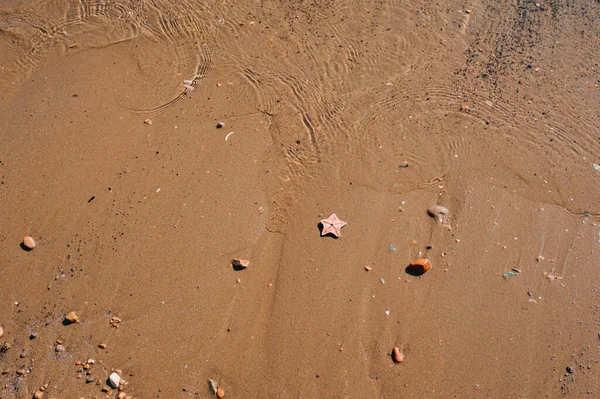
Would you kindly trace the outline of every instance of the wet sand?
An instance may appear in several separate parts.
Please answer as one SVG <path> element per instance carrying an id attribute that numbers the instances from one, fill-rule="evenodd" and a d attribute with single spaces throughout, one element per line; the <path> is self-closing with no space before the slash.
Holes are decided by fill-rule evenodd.
<path id="1" fill-rule="evenodd" d="M 122 379 L 121 391 L 134 398 L 214 398 L 208 379 L 214 379 L 229 398 L 300 398 L 597 397 L 600 393 L 600 206 L 600 89 L 599 2 L 359 2 L 163 2 L 4 2 L 0 7 L 0 321 L 0 398 L 31 398 L 42 386 L 41 398 L 116 398 L 106 379 L 117 369 Z M 339 237 L 321 236 L 319 221 L 334 213 L 346 223 Z M 407 266 L 417 258 L 428 258 L 433 267 L 421 276 L 407 272 Z M 439 224 L 426 211 L 437 204 L 448 208 L 447 223 Z M 249 268 L 235 270 L 231 259 L 248 259 Z M 27 235 L 36 241 L 30 252 L 20 246 Z M 405 359 L 396 364 L 390 355 L 397 346 Z M 71 310 L 79 316 L 79 323 L 64 322 Z"/>

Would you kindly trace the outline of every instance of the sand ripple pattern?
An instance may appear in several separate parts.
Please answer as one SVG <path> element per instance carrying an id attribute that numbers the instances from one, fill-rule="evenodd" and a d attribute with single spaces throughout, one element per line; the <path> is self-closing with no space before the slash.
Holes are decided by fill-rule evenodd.
<path id="1" fill-rule="evenodd" d="M 90 48 L 105 47 L 132 40 L 147 41 L 148 53 L 138 61 L 142 89 L 149 95 L 124 106 L 138 113 L 168 112 L 190 93 L 181 83 L 189 80 L 192 87 L 200 90 L 214 68 L 227 71 L 239 84 L 239 91 L 254 98 L 256 110 L 268 120 L 272 137 L 284 163 L 280 179 L 289 183 L 274 202 L 283 208 L 301 191 L 304 183 L 314 179 L 326 168 L 339 170 L 343 177 L 347 154 L 357 157 L 365 170 L 378 170 L 383 166 L 387 172 L 365 185 L 377 191 L 437 187 L 438 178 L 449 180 L 464 173 L 469 161 L 488 159 L 502 148 L 527 146 L 536 150 L 538 164 L 555 168 L 575 157 L 580 160 L 576 169 L 582 173 L 600 151 L 600 118 L 596 104 L 600 103 L 597 68 L 599 3 L 590 2 L 580 5 L 553 0 L 544 4 L 521 0 L 513 4 L 484 1 L 462 7 L 445 8 L 426 2 L 384 2 L 348 1 L 300 2 L 170 1 L 66 1 L 51 4 L 39 1 L 24 7 L 0 6 L 0 42 L 12 55 L 3 66 L 15 78 L 23 80 L 56 53 L 64 56 Z M 417 169 L 427 168 L 432 176 L 424 181 L 412 181 L 408 171 L 400 185 L 395 168 L 402 161 Z M 576 46 L 561 44 L 561 35 L 579 31 Z M 541 87 L 553 87 L 544 99 L 536 95 Z M 570 210 L 581 213 L 583 205 Z"/>

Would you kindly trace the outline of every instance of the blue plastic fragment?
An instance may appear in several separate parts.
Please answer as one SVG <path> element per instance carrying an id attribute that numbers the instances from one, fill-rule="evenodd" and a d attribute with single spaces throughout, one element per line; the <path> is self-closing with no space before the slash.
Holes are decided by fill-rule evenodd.
<path id="1" fill-rule="evenodd" d="M 517 273 L 513 271 L 509 271 L 511 272 L 507 272 L 503 274 L 503 277 L 506 278 L 517 276 Z"/>
<path id="2" fill-rule="evenodd" d="M 387 249 L 392 252 L 396 253 L 397 251 L 396 246 L 393 244 L 386 244 Z"/>

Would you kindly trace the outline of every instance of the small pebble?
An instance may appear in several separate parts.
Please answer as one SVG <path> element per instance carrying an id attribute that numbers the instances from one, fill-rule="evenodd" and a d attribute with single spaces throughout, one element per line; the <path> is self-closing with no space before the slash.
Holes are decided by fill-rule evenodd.
<path id="1" fill-rule="evenodd" d="M 90 377 L 86 379 L 86 383 L 92 383 L 94 382 L 94 378 Z"/>
<path id="2" fill-rule="evenodd" d="M 216 393 L 218 398 L 221 399 L 225 396 L 225 393 L 223 388 L 219 387 L 218 389 L 217 387 L 217 391 Z"/>
<path id="3" fill-rule="evenodd" d="M 23 244 L 27 249 L 31 250 L 35 248 L 36 244 L 33 238 L 28 236 L 23 238 Z"/>
<path id="4" fill-rule="evenodd" d="M 365 266 L 365 270 L 368 271 L 370 271 L 374 268 L 371 266 Z"/>
<path id="5" fill-rule="evenodd" d="M 121 380 L 120 376 L 115 372 L 113 372 L 109 377 L 109 385 L 113 388 L 118 388 Z"/>
<path id="6" fill-rule="evenodd" d="M 427 259 L 418 259 L 414 261 L 409 265 L 410 271 L 411 271 L 418 274 L 422 274 L 426 272 L 430 269 L 431 265 L 430 261 Z"/>
<path id="7" fill-rule="evenodd" d="M 574 373 L 574 369 L 572 367 L 568 366 L 566 369 L 566 370 L 568 373 L 572 374 Z"/>
<path id="8" fill-rule="evenodd" d="M 218 122 L 216 126 L 219 129 L 224 127 L 225 125 L 225 123 L 223 122 Z"/>
<path id="9" fill-rule="evenodd" d="M 36 391 L 34 395 L 34 399 L 42 399 L 43 397 L 43 392 L 38 390 L 39 391 Z"/>
<path id="10" fill-rule="evenodd" d="M 101 349 L 106 349 L 107 347 L 107 345 L 103 343 L 102 343 L 97 346 Z"/>
<path id="11" fill-rule="evenodd" d="M 75 312 L 73 310 L 66 315 L 65 319 L 71 323 L 77 323 L 79 322 L 79 318 Z"/>
<path id="12" fill-rule="evenodd" d="M 0 327 L 0 337 L 2 337 L 4 331 L 2 327 Z"/>
<path id="13" fill-rule="evenodd" d="M 146 119 L 145 118 L 144 123 L 148 125 L 152 125 L 153 121 L 152 123 L 152 120 L 148 119 Z"/>
<path id="14" fill-rule="evenodd" d="M 25 370 L 24 369 L 20 369 L 16 371 L 16 374 L 19 375 L 23 375 L 25 374 Z"/>
<path id="15" fill-rule="evenodd" d="M 127 397 L 126 393 L 122 392 L 121 392 L 117 395 L 117 399 L 125 399 L 126 395 Z"/>
<path id="16" fill-rule="evenodd" d="M 38 337 L 36 336 L 39 335 L 35 332 L 34 332 L 30 334 L 29 339 L 32 340 Z M 0 335 L 1 337 L 1 333 Z"/>
<path id="17" fill-rule="evenodd" d="M 395 363 L 399 363 L 403 362 L 404 358 L 403 354 L 402 353 L 399 348 L 400 347 L 394 347 L 393 349 L 392 356 L 393 354 L 393 359 Z"/>
<path id="18" fill-rule="evenodd" d="M 23 352 L 20 353 L 20 358 L 25 358 L 26 356 L 27 355 Z"/>
<path id="19" fill-rule="evenodd" d="M 56 346 L 55 349 L 56 352 L 63 352 L 67 349 L 62 345 L 60 344 Z"/>
<path id="20" fill-rule="evenodd" d="M 249 260 L 239 259 L 233 259 L 232 262 L 232 266 L 237 269 L 244 269 L 248 267 L 249 265 Z"/>

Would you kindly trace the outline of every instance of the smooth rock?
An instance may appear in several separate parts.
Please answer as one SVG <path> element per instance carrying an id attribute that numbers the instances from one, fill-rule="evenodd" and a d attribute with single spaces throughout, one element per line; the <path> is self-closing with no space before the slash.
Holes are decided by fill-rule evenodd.
<path id="1" fill-rule="evenodd" d="M 56 352 L 63 352 L 67 349 L 62 345 L 60 344 L 56 346 L 55 349 Z"/>
<path id="2" fill-rule="evenodd" d="M 23 238 L 23 244 L 27 249 L 31 250 L 35 248 L 36 244 L 33 238 L 29 236 Z"/>
<path id="3" fill-rule="evenodd" d="M 113 388 L 117 389 L 119 385 L 121 380 L 120 376 L 115 372 L 113 372 L 109 377 L 109 385 Z"/>
<path id="4" fill-rule="evenodd" d="M 126 395 L 127 397 L 126 393 L 122 392 L 121 392 L 117 395 L 117 399 L 125 399 Z"/>
<path id="5" fill-rule="evenodd" d="M 219 399 L 222 399 L 225 395 L 224 389 L 220 387 L 217 390 L 216 394 Z"/>
<path id="6" fill-rule="evenodd" d="M 71 323 L 77 323 L 79 322 L 79 318 L 75 312 L 73 310 L 66 315 L 65 319 Z"/>
<path id="7" fill-rule="evenodd" d="M 36 391 L 34 395 L 34 399 L 42 399 L 43 397 L 43 392 L 41 391 Z"/>
<path id="8" fill-rule="evenodd" d="M 0 337 L 2 337 L 4 331 L 2 327 L 0 327 Z"/>

